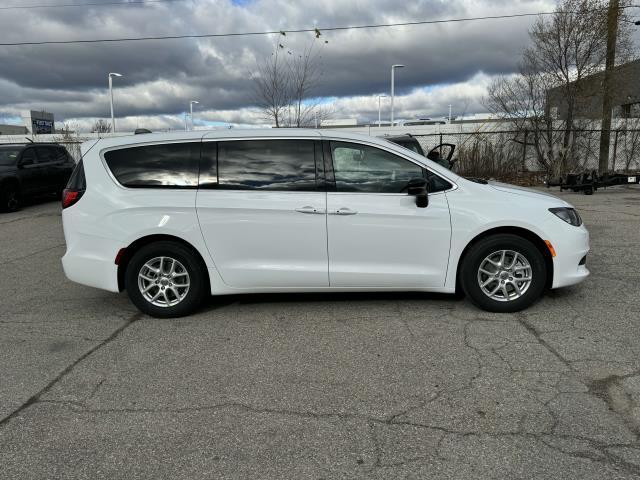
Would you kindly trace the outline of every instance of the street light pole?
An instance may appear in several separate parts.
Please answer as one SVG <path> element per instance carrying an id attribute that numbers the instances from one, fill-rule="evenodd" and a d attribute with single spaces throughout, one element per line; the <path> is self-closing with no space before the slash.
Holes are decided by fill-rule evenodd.
<path id="1" fill-rule="evenodd" d="M 613 95 L 613 72 L 615 65 L 616 45 L 619 17 L 620 17 L 619 0 L 610 0 L 609 5 L 607 19 L 607 33 L 606 56 L 604 76 L 602 86 L 603 95 L 601 128 L 598 169 L 600 175 L 606 174 L 609 167 L 609 149 L 611 124 Z"/>
<path id="2" fill-rule="evenodd" d="M 194 127 L 193 110 L 193 105 L 195 104 L 199 104 L 199 102 L 194 100 L 191 100 L 190 103 L 190 117 L 191 125 L 191 129 L 192 131 Z"/>
<path id="3" fill-rule="evenodd" d="M 112 132 L 115 133 L 115 121 L 114 112 L 113 91 L 113 87 L 112 78 L 115 77 L 122 77 L 122 75 L 118 73 L 109 73 L 108 75 L 108 79 L 110 99 L 111 120 L 112 126 Z"/>
<path id="4" fill-rule="evenodd" d="M 378 127 L 381 127 L 381 98 L 386 98 L 386 96 L 385 94 L 381 94 L 377 96 L 378 98 Z"/>
<path id="5" fill-rule="evenodd" d="M 403 68 L 404 66 L 405 65 L 398 64 L 394 64 L 391 68 L 391 125 L 393 128 L 394 122 L 394 106 L 395 74 L 395 69 L 398 68 Z"/>

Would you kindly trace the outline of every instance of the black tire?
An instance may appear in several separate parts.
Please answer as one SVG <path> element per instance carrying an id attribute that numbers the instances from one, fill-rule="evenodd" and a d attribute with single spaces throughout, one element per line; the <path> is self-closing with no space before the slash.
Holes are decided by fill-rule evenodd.
<path id="1" fill-rule="evenodd" d="M 148 315 L 159 318 L 174 318 L 189 315 L 198 309 L 210 291 L 206 267 L 200 257 L 191 249 L 177 242 L 165 241 L 160 241 L 145 246 L 136 252 L 128 263 L 125 274 L 125 288 L 132 302 L 140 311 Z M 166 306 L 159 306 L 152 303 L 143 296 L 138 283 L 138 276 L 145 264 L 153 259 L 160 257 L 166 257 L 177 260 L 187 272 L 190 285 L 184 297 L 176 305 Z M 153 290 L 152 294 L 158 291 Z"/>
<path id="2" fill-rule="evenodd" d="M 547 269 L 543 255 L 537 247 L 528 240 L 519 236 L 511 234 L 497 234 L 484 238 L 473 245 L 464 257 L 460 270 L 461 277 L 460 282 L 465 293 L 475 305 L 487 311 L 505 313 L 519 311 L 526 308 L 539 299 L 545 288 L 547 273 Z M 528 261 L 531 268 L 531 283 L 521 296 L 507 301 L 502 301 L 489 297 L 481 288 L 478 277 L 480 268 L 485 259 L 493 253 L 505 250 L 516 252 L 524 257 Z M 507 286 L 508 293 L 514 293 L 513 287 Z M 503 293 L 497 293 L 504 298 Z M 490 284 L 492 289 L 494 284 Z"/>
<path id="3" fill-rule="evenodd" d="M 19 210 L 21 206 L 21 196 L 19 187 L 14 183 L 7 183 L 0 185 L 0 211 L 5 212 L 13 212 Z"/>

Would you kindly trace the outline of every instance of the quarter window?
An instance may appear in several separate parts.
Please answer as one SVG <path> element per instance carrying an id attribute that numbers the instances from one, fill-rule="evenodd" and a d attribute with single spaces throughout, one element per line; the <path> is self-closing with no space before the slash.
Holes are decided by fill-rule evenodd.
<path id="1" fill-rule="evenodd" d="M 454 186 L 452 184 L 435 174 L 429 171 L 427 171 L 428 186 L 428 190 L 430 193 L 434 193 L 449 190 Z"/>
<path id="2" fill-rule="evenodd" d="M 420 166 L 386 151 L 377 148 L 359 144 L 343 142 L 331 142 L 336 190 L 340 192 L 400 193 L 404 192 L 409 180 L 424 177 L 423 170 Z"/>
<path id="3" fill-rule="evenodd" d="M 124 186 L 132 188 L 197 188 L 200 148 L 200 142 L 141 146 L 114 150 L 105 153 L 104 158 L 114 177 Z"/>
<path id="4" fill-rule="evenodd" d="M 69 161 L 69 157 L 68 153 L 66 149 L 62 147 L 55 149 L 55 161 L 61 162 L 65 162 Z"/>
<path id="5" fill-rule="evenodd" d="M 304 191 L 316 190 L 316 176 L 315 145 L 313 140 L 247 140 L 243 141 L 224 141 L 218 142 L 218 188 L 238 190 Z"/>

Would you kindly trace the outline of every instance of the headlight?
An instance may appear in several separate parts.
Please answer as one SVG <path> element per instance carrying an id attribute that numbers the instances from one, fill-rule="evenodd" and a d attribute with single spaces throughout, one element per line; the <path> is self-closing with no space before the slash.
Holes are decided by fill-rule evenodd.
<path id="1" fill-rule="evenodd" d="M 550 208 L 549 211 L 564 221 L 574 226 L 581 226 L 582 222 L 581 218 L 577 212 L 574 208 L 564 207 L 560 207 L 558 208 Z"/>

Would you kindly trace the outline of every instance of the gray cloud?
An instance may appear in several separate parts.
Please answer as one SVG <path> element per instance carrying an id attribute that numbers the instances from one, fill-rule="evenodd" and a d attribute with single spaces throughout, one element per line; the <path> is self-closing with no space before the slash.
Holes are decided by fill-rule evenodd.
<path id="1" fill-rule="evenodd" d="M 45 108 L 55 112 L 58 120 L 71 119 L 83 124 L 90 119 L 108 115 L 107 72 L 116 71 L 126 75 L 115 82 L 118 116 L 144 118 L 176 129 L 191 97 L 201 101 L 201 118 L 212 121 L 247 118 L 253 123 L 260 120 L 251 109 L 251 75 L 257 60 L 270 55 L 279 40 L 295 55 L 315 40 L 313 34 L 290 34 L 285 37 L 239 37 L 219 39 L 156 41 L 109 44 L 8 47 L 0 49 L 0 116 L 10 116 L 29 108 Z M 527 29 L 532 19 L 516 19 L 324 33 L 317 45 L 321 56 L 323 79 L 315 95 L 338 98 L 336 110 L 360 116 L 376 115 L 364 99 L 389 88 L 389 68 L 392 63 L 403 63 L 408 66 L 397 75 L 397 92 L 407 101 L 399 101 L 400 114 L 409 116 L 424 108 L 435 109 L 424 113 L 441 114 L 447 103 L 469 97 L 473 108 L 479 109 L 477 84 L 479 71 L 489 75 L 513 72 L 527 40 Z M 554 5 L 552 0 L 528 0 L 478 2 L 425 0 L 406 2 L 387 0 L 350 1 L 338 0 L 311 1 L 259 0 L 235 4 L 227 0 L 189 0 L 141 7 L 104 7 L 5 11 L 0 19 L 1 41 L 129 37 L 155 35 L 274 30 L 304 27 L 377 23 L 551 10 Z M 457 84 L 456 96 L 416 105 L 424 87 Z M 361 98 L 359 108 L 348 101 L 349 97 Z M 440 89 L 442 95 L 453 95 L 452 90 Z"/>

